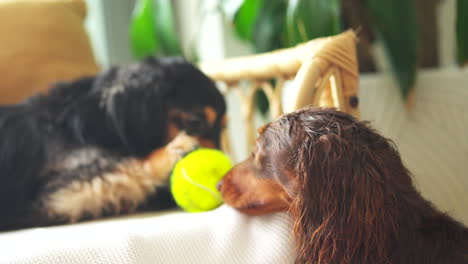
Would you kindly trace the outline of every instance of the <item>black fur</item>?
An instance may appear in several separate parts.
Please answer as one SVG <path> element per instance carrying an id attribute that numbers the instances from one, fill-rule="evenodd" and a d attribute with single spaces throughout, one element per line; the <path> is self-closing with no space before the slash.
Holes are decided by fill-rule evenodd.
<path id="1" fill-rule="evenodd" d="M 114 67 L 94 77 L 86 78 L 69 83 L 61 83 L 52 88 L 48 95 L 40 95 L 29 99 L 22 104 L 0 107 L 0 230 L 43 224 L 38 220 L 32 223 L 25 220 L 34 210 L 35 203 L 40 199 L 40 194 L 56 188 L 76 177 L 92 177 L 99 173 L 95 170 L 106 170 L 121 159 L 128 157 L 143 158 L 157 148 L 167 143 L 167 125 L 169 121 L 169 109 L 176 109 L 194 115 L 206 106 L 211 106 L 221 118 L 225 112 L 225 101 L 212 81 L 192 65 L 180 59 L 158 59 L 150 58 L 140 63 L 128 66 Z M 80 173 L 51 168 L 51 164 L 66 156 L 90 147 L 98 150 L 99 156 L 91 160 L 88 168 L 80 168 Z M 221 128 L 221 120 L 217 120 L 214 126 L 205 125 L 202 117 L 195 117 L 193 122 L 178 122 L 179 129 L 187 131 L 191 134 L 206 137 L 219 144 L 219 136 Z M 171 207 L 170 195 L 166 191 L 161 193 L 165 197 L 157 200 L 151 208 Z M 107 161 L 102 163 L 98 159 Z"/>

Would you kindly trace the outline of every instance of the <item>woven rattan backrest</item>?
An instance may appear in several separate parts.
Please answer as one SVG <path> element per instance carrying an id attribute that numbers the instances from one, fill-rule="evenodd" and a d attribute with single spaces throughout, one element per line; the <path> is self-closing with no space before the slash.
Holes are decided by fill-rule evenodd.
<path id="1" fill-rule="evenodd" d="M 241 107 L 246 126 L 247 145 L 252 146 L 255 139 L 256 131 L 254 123 L 255 96 L 256 90 L 261 89 L 265 92 L 270 104 L 270 114 L 272 119 L 277 117 L 284 113 L 292 112 L 305 106 L 312 105 L 327 107 L 335 107 L 359 118 L 358 95 L 358 68 L 356 56 L 356 35 L 352 30 L 335 36 L 316 39 L 299 45 L 295 47 L 257 55 L 229 59 L 219 62 L 204 63 L 199 66 L 209 76 L 217 81 L 223 82 L 227 85 L 226 93 L 236 92 L 240 94 L 242 105 Z M 293 80 L 292 85 L 287 91 L 289 100 L 282 104 L 283 88 L 286 80 Z M 247 90 L 239 88 L 240 84 L 247 82 L 251 85 Z M 229 142 L 223 139 L 224 143 Z M 225 144 L 225 148 L 229 147 Z"/>

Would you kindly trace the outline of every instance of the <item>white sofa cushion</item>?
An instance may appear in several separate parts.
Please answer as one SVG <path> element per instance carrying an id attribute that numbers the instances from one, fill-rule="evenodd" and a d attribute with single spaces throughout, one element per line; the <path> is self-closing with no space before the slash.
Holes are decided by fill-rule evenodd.
<path id="1" fill-rule="evenodd" d="M 155 216 L 154 214 L 128 218 L 99 221 L 59 227 L 37 228 L 0 234 L 0 263 L 23 263 L 46 264 L 65 263 L 69 264 L 78 263 L 194 263 L 294 263 L 293 246 L 290 236 L 291 225 L 288 213 L 281 213 L 258 217 L 250 217 L 239 213 L 230 207 L 224 205 L 217 209 L 209 212 L 192 214 L 180 212 L 173 212 Z"/>

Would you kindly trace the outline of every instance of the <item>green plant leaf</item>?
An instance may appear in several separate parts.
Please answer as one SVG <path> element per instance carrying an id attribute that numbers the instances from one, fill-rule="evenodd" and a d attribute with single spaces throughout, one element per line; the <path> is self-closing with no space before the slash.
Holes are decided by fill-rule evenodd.
<path id="1" fill-rule="evenodd" d="M 160 40 L 162 54 L 167 55 L 182 55 L 180 44 L 175 24 L 174 13 L 171 0 L 154 0 L 154 7 L 155 5 L 154 14 L 154 21 L 156 28 L 157 34 Z"/>
<path id="2" fill-rule="evenodd" d="M 254 31 L 252 36 L 252 40 L 254 47 L 255 52 L 260 53 L 270 51 L 281 48 L 285 45 L 282 41 L 282 33 L 284 29 L 287 1 L 281 0 L 273 0 L 260 9 L 256 22 L 254 26 Z"/>
<path id="3" fill-rule="evenodd" d="M 457 58 L 458 64 L 462 66 L 468 64 L 468 6 L 468 0 L 457 0 L 457 4 L 456 8 L 457 12 L 456 23 L 456 27 L 457 49 Z"/>
<path id="4" fill-rule="evenodd" d="M 138 0 L 135 5 L 132 15 L 129 32 L 130 38 L 130 45 L 133 53 L 136 58 L 140 59 L 147 56 L 152 55 L 158 52 L 160 47 L 158 39 L 156 34 L 156 30 L 154 24 L 154 13 L 152 0 Z"/>
<path id="5" fill-rule="evenodd" d="M 235 31 L 238 37 L 243 40 L 251 42 L 252 38 L 252 33 L 259 13 L 263 5 L 263 0 L 247 0 L 243 2 L 240 8 L 235 15 L 233 23 L 234 25 Z M 272 1 L 278 1 L 274 0 Z"/>
<path id="6" fill-rule="evenodd" d="M 338 34 L 341 30 L 340 11 L 340 4 L 339 0 L 290 0 L 287 8 L 286 19 L 286 44 L 289 46 L 293 46 L 299 43 L 319 37 L 328 36 Z"/>
<path id="7" fill-rule="evenodd" d="M 253 29 L 252 40 L 255 52 L 260 53 L 274 50 L 283 47 L 282 38 L 282 32 L 284 31 L 284 27 L 287 1 L 283 0 L 274 0 L 269 2 L 259 10 L 259 13 Z M 264 116 L 269 111 L 269 102 L 266 95 L 263 90 L 257 90 L 255 96 L 255 104 L 258 111 Z"/>
<path id="8" fill-rule="evenodd" d="M 266 115 L 269 109 L 269 102 L 267 97 L 264 91 L 262 90 L 257 90 L 255 94 L 254 102 L 257 109 L 262 115 Z"/>
<path id="9" fill-rule="evenodd" d="M 418 30 L 416 18 L 415 5 L 414 0 L 367 0 L 366 4 L 374 26 L 378 34 L 384 45 L 397 80 L 398 81 L 403 99 L 406 99 L 415 82 L 417 73 L 418 51 Z"/>

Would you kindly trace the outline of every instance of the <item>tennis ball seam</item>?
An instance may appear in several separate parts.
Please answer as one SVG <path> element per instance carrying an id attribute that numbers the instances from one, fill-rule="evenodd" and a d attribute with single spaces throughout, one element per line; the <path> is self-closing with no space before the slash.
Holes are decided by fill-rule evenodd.
<path id="1" fill-rule="evenodd" d="M 190 177 L 187 173 L 185 169 L 186 168 L 181 168 L 183 176 L 185 179 L 195 186 L 200 188 L 201 189 L 211 194 L 214 198 L 218 199 L 219 202 L 221 202 L 223 201 L 221 197 L 221 196 L 214 192 L 210 189 L 204 185 L 201 184 L 196 182 L 191 178 Z"/>
<path id="2" fill-rule="evenodd" d="M 209 180 L 211 173 L 215 173 L 213 176 L 219 180 L 232 166 L 228 157 L 218 150 L 201 148 L 197 149 L 186 154 L 174 167 L 171 173 L 170 182 L 172 194 L 177 204 L 183 209 L 190 212 L 200 212 L 210 210 L 215 208 L 224 202 L 221 196 L 217 191 L 212 180 Z M 206 173 L 208 177 L 206 181 L 200 178 L 201 172 Z M 208 200 L 202 197 L 205 196 Z"/>

